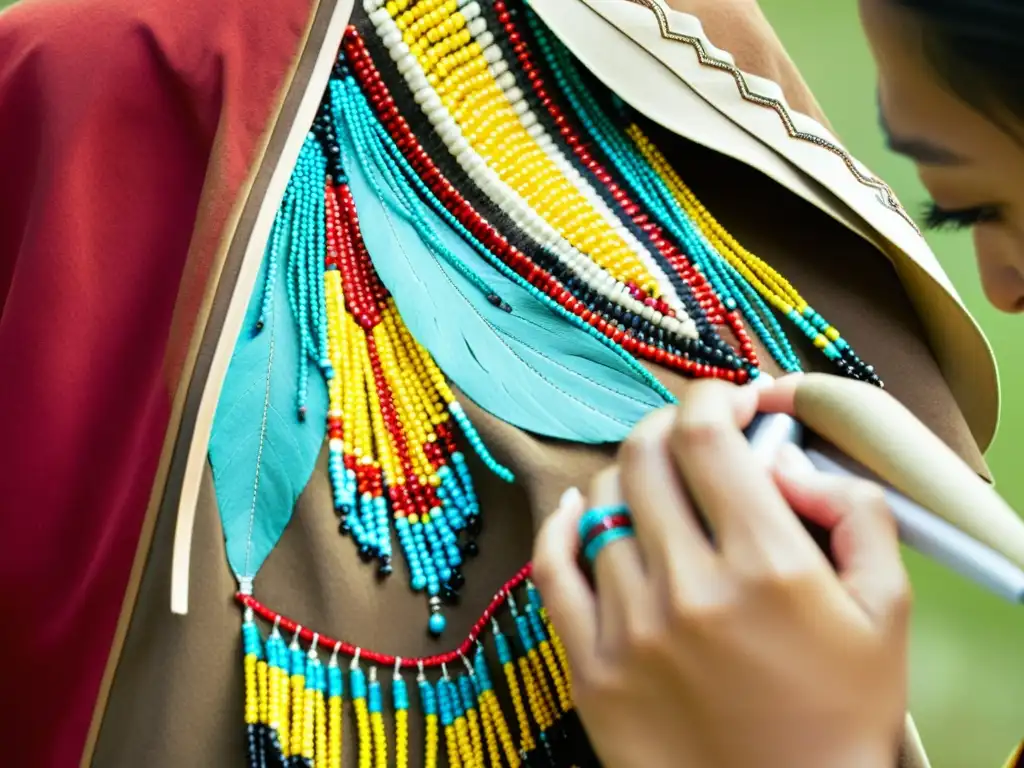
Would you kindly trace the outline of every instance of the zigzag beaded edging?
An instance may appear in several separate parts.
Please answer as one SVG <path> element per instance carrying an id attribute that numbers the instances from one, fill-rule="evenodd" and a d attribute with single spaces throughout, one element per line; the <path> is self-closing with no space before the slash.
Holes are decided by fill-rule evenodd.
<path id="1" fill-rule="evenodd" d="M 352 658 L 358 657 L 370 663 L 385 667 L 396 667 L 400 669 L 425 669 L 440 668 L 444 665 L 457 663 L 471 651 L 497 612 L 507 604 L 511 592 L 526 583 L 531 574 L 532 564 L 528 563 L 499 589 L 461 644 L 451 651 L 426 657 L 400 657 L 362 649 L 348 642 L 336 640 L 316 632 L 266 607 L 251 595 L 240 592 L 236 594 L 235 600 L 246 609 L 250 609 L 259 617 L 286 632 L 294 634 L 305 643 L 317 643 L 320 647 L 336 651 L 340 654 Z"/>
<path id="2" fill-rule="evenodd" d="M 797 128 L 785 105 L 779 100 L 754 93 L 748 85 L 745 74 L 738 68 L 728 62 L 709 55 L 703 42 L 699 38 L 674 31 L 663 9 L 653 0 L 628 0 L 634 4 L 647 9 L 656 17 L 661 36 L 666 40 L 688 44 L 694 49 L 701 64 L 729 73 L 736 82 L 740 94 L 745 100 L 773 110 L 777 113 L 790 137 L 816 145 L 840 158 L 858 182 L 877 191 L 882 204 L 902 217 L 919 236 L 923 233 L 898 200 L 889 185 L 877 178 L 864 174 L 857 166 L 853 158 L 847 151 L 819 136 L 801 131 Z"/>

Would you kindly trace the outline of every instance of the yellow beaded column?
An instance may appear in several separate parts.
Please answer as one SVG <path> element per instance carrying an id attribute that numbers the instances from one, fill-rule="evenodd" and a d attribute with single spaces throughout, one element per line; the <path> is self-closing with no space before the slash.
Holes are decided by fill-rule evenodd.
<path id="1" fill-rule="evenodd" d="M 465 140 L 500 178 L 526 201 L 534 211 L 571 244 L 621 282 L 636 284 L 651 296 L 660 296 L 658 284 L 646 267 L 623 239 L 554 163 L 526 130 L 505 94 L 490 72 L 484 52 L 466 28 L 467 20 L 454 0 L 423 0 L 410 8 L 404 3 L 388 3 L 386 7 L 410 52 L 416 59 L 444 109 L 461 129 Z"/>

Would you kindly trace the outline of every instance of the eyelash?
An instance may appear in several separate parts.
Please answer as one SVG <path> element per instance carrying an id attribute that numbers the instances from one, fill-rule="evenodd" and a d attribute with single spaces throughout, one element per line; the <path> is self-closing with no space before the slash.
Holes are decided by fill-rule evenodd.
<path id="1" fill-rule="evenodd" d="M 956 231 L 968 229 L 981 224 L 997 222 L 1001 217 L 999 209 L 994 206 L 985 206 L 956 210 L 945 209 L 932 202 L 925 205 L 924 218 L 925 227 L 930 230 L 947 230 Z"/>

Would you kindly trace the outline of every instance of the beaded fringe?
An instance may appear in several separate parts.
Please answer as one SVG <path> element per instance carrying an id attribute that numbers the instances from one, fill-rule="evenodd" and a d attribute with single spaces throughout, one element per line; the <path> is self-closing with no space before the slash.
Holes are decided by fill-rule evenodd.
<path id="1" fill-rule="evenodd" d="M 383 577 L 393 573 L 393 538 L 405 559 L 412 589 L 427 596 L 432 634 L 446 628 L 440 606 L 457 598 L 465 558 L 474 556 L 482 519 L 462 445 L 467 444 L 493 474 L 511 483 L 513 474 L 495 461 L 455 399 L 440 368 L 406 326 L 366 251 L 338 137 L 343 130 L 360 153 L 372 155 L 434 257 L 446 260 L 496 308 L 512 309 L 436 239 L 422 210 L 438 215 L 490 265 L 534 296 L 560 318 L 596 338 L 670 401 L 671 395 L 639 361 L 653 362 L 686 375 L 744 383 L 758 375 L 760 365 L 748 324 L 784 371 L 800 370 L 800 361 L 781 324 L 788 321 L 846 375 L 881 385 L 877 374 L 785 278 L 735 240 L 702 204 L 627 107 L 586 73 L 521 0 L 362 0 L 366 37 L 350 26 L 314 124 L 304 144 L 271 233 L 259 331 L 267 314 L 278 269 L 288 270 L 288 299 L 302 336 L 295 410 L 304 419 L 308 376 L 318 372 L 327 384 L 329 472 L 340 529 Z M 327 638 L 267 609 L 250 595 L 251 578 L 237 599 L 244 608 L 245 717 L 250 768 L 340 768 L 345 731 L 351 731 L 360 768 L 407 768 L 411 715 L 422 717 L 424 766 L 460 768 L 597 765 L 573 709 L 566 655 L 528 578 L 528 565 L 503 588 L 465 641 L 455 651 L 421 659 L 394 658 Z M 272 627 L 265 638 L 257 621 Z"/>
<path id="2" fill-rule="evenodd" d="M 553 629 L 525 568 L 503 588 L 462 645 L 452 652 L 419 659 L 398 658 L 364 651 L 349 644 L 322 636 L 264 607 L 250 596 L 238 595 L 245 612 L 243 628 L 245 700 L 248 766 L 255 768 L 302 765 L 317 768 L 340 768 L 346 731 L 352 732 L 359 768 L 388 768 L 391 754 L 396 768 L 407 768 L 409 755 L 410 682 L 415 683 L 418 716 L 422 717 L 424 768 L 436 768 L 442 748 L 450 768 L 517 768 L 521 765 L 555 767 L 597 765 L 573 710 L 570 676 L 564 649 Z M 497 619 L 505 615 L 515 631 L 505 634 Z M 385 698 L 389 699 L 392 712 L 390 729 L 385 724 Z M 256 618 L 272 625 L 264 640 Z M 379 675 L 392 676 L 387 697 Z M 520 609 L 512 593 L 519 591 L 523 604 Z"/>
<path id="3" fill-rule="evenodd" d="M 327 383 L 329 468 L 340 531 L 353 539 L 363 560 L 375 560 L 382 577 L 393 572 L 392 532 L 410 569 L 412 589 L 428 596 L 430 630 L 439 635 L 446 626 L 441 605 L 458 597 L 463 559 L 474 554 L 482 517 L 458 437 L 463 436 L 493 474 L 511 483 L 512 473 L 492 459 L 430 354 L 413 339 L 378 276 L 364 244 L 338 138 L 340 131 L 357 139 L 357 148 L 393 171 L 388 182 L 412 212 L 429 210 L 443 218 L 497 269 L 530 290 L 560 317 L 600 338 L 671 403 L 671 395 L 637 360 L 646 359 L 694 376 L 718 377 L 741 383 L 757 374 L 759 362 L 740 318 L 747 317 L 784 370 L 800 369 L 794 352 L 765 300 L 849 375 L 880 383 L 874 372 L 780 274 L 741 245 L 718 223 L 617 100 L 588 86 L 576 65 L 527 8 L 497 0 L 485 11 L 481 4 L 364 0 L 368 14 L 424 110 L 416 125 L 448 138 L 464 126 L 460 159 L 479 149 L 481 188 L 502 190 L 531 233 L 555 233 L 526 254 L 453 185 L 421 144 L 384 82 L 365 41 L 355 28 L 349 28 L 317 117 L 303 147 L 272 232 L 264 304 L 268 306 L 280 257 L 289 273 L 289 299 L 303 336 L 296 407 L 302 419 L 310 365 L 318 369 Z M 416 215 L 417 234 L 499 307 L 507 306 L 473 271 L 439 243 L 421 215 Z M 517 70 L 507 62 L 489 23 L 512 42 Z M 673 305 L 654 276 L 663 266 L 674 293 Z M 472 82 L 482 94 L 478 112 L 466 111 Z M 732 351 L 714 328 L 729 328 L 739 347 Z M 538 210 L 513 206 L 519 191 L 533 201 Z M 547 77 L 557 83 L 565 107 L 546 89 Z M 529 83 L 533 96 L 528 99 L 517 78 Z M 571 243 L 591 246 L 586 257 Z M 497 154 L 498 144 L 517 151 Z"/>

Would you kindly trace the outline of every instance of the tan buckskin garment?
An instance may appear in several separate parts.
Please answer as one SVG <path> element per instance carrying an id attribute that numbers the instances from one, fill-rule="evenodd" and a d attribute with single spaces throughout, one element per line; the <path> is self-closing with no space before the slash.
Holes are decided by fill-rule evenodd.
<path id="1" fill-rule="evenodd" d="M 671 24 L 692 25 L 693 19 L 645 0 L 533 0 L 538 12 L 582 59 L 635 106 L 685 139 L 659 135 L 682 175 L 736 237 L 787 276 L 881 373 L 890 390 L 980 473 L 987 473 L 977 443 L 988 446 L 996 421 L 995 372 L 987 346 L 915 230 L 860 183 L 839 157 L 787 135 L 778 113 L 743 98 L 731 73 L 702 65 L 686 44 L 663 37 L 653 5 Z M 351 8 L 350 1 L 322 0 L 315 11 L 277 122 L 227 253 L 204 335 L 195 339 L 196 363 L 190 379 L 182 383 L 181 408 L 169 432 L 165 481 L 151 510 L 152 536 L 144 538 L 118 636 L 83 764 L 99 768 L 241 766 L 244 760 L 239 609 L 232 600 L 236 585 L 228 569 L 205 447 L 212 414 L 273 215 L 305 129 L 310 123 Z M 338 535 L 323 455 L 280 543 L 256 578 L 255 595 L 267 605 L 320 632 L 387 653 L 413 657 L 439 650 L 424 632 L 426 611 L 422 597 L 411 595 L 403 566 L 383 585 L 357 557 L 351 541 Z M 519 482 L 510 487 L 474 466 L 485 519 L 479 558 L 467 565 L 462 605 L 448 612 L 447 644 L 462 636 L 501 583 L 528 559 L 533 528 L 568 485 L 582 485 L 614 452 L 538 439 L 494 419 L 467 402 L 467 411 L 496 457 L 515 471 Z M 815 114 L 816 104 L 761 16 L 736 13 L 745 0 L 695 0 L 687 6 L 704 18 L 717 46 L 734 51 L 744 68 L 779 79 L 789 101 Z M 900 766 L 928 765 L 910 722 Z M 666 386 L 684 397 L 685 381 L 660 371 Z M 421 765 L 419 731 L 412 731 L 412 765 Z M 353 764 L 351 730 L 346 735 L 346 764 Z M 800 116 L 801 123 L 829 136 L 817 122 Z M 973 365 L 974 389 L 963 385 Z M 170 611 L 173 569 L 176 611 Z M 810 365 L 818 366 L 818 356 L 804 354 Z M 607 66 L 595 64 L 602 49 Z"/>

